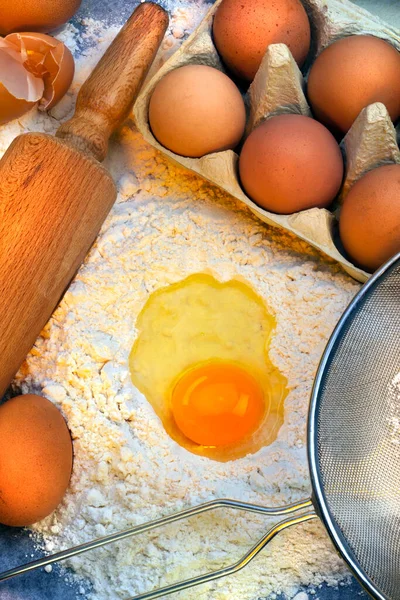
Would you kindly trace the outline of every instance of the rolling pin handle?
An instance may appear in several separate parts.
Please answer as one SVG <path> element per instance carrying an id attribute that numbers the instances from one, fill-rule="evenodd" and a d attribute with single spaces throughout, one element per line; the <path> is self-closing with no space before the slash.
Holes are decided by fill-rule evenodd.
<path id="1" fill-rule="evenodd" d="M 120 32 L 78 94 L 75 115 L 58 129 L 56 136 L 81 151 L 101 161 L 106 157 L 109 137 L 127 117 L 156 54 L 168 24 L 168 15 L 162 7 L 151 2 L 146 2 L 139 5 Z"/>

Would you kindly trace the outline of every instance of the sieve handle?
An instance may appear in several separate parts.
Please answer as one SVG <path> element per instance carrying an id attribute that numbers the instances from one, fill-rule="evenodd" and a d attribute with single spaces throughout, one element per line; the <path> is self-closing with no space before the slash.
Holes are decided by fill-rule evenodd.
<path id="1" fill-rule="evenodd" d="M 312 501 L 308 499 L 294 504 L 276 508 L 262 506 L 229 499 L 216 499 L 147 523 L 113 534 L 98 539 L 14 568 L 0 574 L 0 582 L 10 579 L 14 577 L 81 554 L 93 549 L 143 533 L 171 523 L 175 522 L 219 508 L 234 509 L 262 514 L 269 516 L 282 516 L 308 510 L 297 517 L 292 517 L 284 520 L 274 526 L 237 562 L 231 565 L 212 572 L 151 591 L 135 597 L 129 600 L 150 600 L 229 575 L 242 569 L 282 530 L 293 525 L 313 519 L 318 518 L 314 510 Z"/>
<path id="2" fill-rule="evenodd" d="M 279 532 L 291 526 L 309 521 L 318 517 L 314 510 L 312 510 L 297 517 L 293 517 L 280 522 L 273 527 L 237 562 L 229 566 L 192 578 L 175 583 L 131 598 L 130 600 L 151 600 L 177 592 L 233 574 L 237 572 L 243 568 L 264 549 L 264 548 Z"/>

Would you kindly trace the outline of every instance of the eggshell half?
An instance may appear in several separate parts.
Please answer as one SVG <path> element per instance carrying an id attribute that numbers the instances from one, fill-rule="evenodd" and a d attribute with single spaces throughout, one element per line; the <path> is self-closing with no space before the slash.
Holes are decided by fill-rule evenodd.
<path id="1" fill-rule="evenodd" d="M 22 55 L 26 69 L 30 72 L 43 79 L 44 85 L 43 97 L 40 99 L 39 110 L 49 110 L 66 94 L 72 82 L 75 69 L 74 59 L 68 48 L 60 41 L 50 36 L 44 34 L 32 32 L 25 32 L 23 33 L 14 33 L 7 36 L 4 40 L 14 46 Z"/>
<path id="2" fill-rule="evenodd" d="M 23 115 L 27 112 L 39 101 L 43 94 L 44 90 L 44 84 L 41 78 L 36 77 L 25 69 L 22 57 L 15 47 L 0 38 L 0 125 L 8 122 Z"/>

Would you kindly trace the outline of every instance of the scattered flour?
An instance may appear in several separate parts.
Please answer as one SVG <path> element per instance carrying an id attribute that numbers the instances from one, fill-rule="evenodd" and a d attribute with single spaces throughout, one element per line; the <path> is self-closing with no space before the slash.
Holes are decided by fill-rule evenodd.
<path id="1" fill-rule="evenodd" d="M 389 421 L 391 440 L 393 444 L 400 445 L 400 373 L 398 373 L 393 379 L 389 386 L 390 410 L 391 416 Z"/>
<path id="2" fill-rule="evenodd" d="M 300 592 L 299 594 L 295 594 L 297 595 L 292 599 L 295 600 L 309 600 L 309 599 L 308 595 L 304 592 Z"/>
<path id="3" fill-rule="evenodd" d="M 51 553 L 215 497 L 231 497 L 267 505 L 280 505 L 307 497 L 311 493 L 306 460 L 306 421 L 309 393 L 322 350 L 338 318 L 360 286 L 304 243 L 261 223 L 237 202 L 200 179 L 169 162 L 148 147 L 129 121 L 112 141 L 107 164 L 119 186 L 119 198 L 88 257 L 16 378 L 15 390 L 43 393 L 65 413 L 74 440 L 75 462 L 71 485 L 62 505 L 49 517 L 33 529 L 47 551 Z M 220 464 L 189 453 L 170 440 L 146 399 L 131 385 L 127 361 L 135 336 L 135 320 L 151 291 L 208 268 L 223 281 L 240 274 L 261 294 L 277 318 L 277 329 L 271 345 L 271 358 L 289 381 L 290 392 L 285 405 L 285 422 L 275 444 L 241 460 Z M 92 582 L 91 598 L 98 600 L 125 599 L 165 583 L 223 566 L 238 559 L 272 523 L 263 517 L 223 511 L 201 517 L 89 553 L 68 562 L 76 572 Z M 281 533 L 252 564 L 235 576 L 175 595 L 183 600 L 255 600 L 281 591 L 293 596 L 301 585 L 337 584 L 349 577 L 345 566 L 337 556 L 321 524 L 314 522 Z M 0 153 L 24 130 L 55 132 L 60 122 L 71 114 L 77 90 L 118 30 L 87 19 L 82 32 L 70 25 L 59 35 L 72 49 L 87 48 L 78 52 L 76 78 L 69 95 L 48 117 L 34 112 L 0 130 Z M 177 46 L 204 13 L 207 5 L 188 3 L 175 10 L 170 28 L 155 69 Z M 305 600 L 307 594 L 297 594 L 297 600 Z"/>

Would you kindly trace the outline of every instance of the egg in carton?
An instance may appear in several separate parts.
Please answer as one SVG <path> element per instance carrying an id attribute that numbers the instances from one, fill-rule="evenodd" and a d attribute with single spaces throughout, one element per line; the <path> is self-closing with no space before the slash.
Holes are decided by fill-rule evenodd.
<path id="1" fill-rule="evenodd" d="M 213 18 L 222 0 L 217 0 L 199 26 L 180 48 L 151 79 L 143 89 L 135 104 L 134 115 L 138 129 L 147 141 L 175 162 L 186 167 L 227 192 L 248 206 L 253 213 L 267 224 L 284 229 L 296 235 L 339 263 L 347 273 L 363 283 L 370 275 L 350 262 L 341 245 L 338 233 L 337 218 L 341 204 L 354 183 L 366 172 L 382 164 L 400 163 L 400 153 L 396 138 L 396 132 L 385 106 L 379 102 L 363 109 L 342 141 L 341 146 L 345 161 L 345 175 L 341 190 L 331 209 L 314 208 L 287 215 L 274 214 L 260 207 L 243 192 L 238 175 L 238 154 L 231 149 L 206 155 L 200 158 L 189 158 L 178 155 L 162 146 L 152 134 L 148 118 L 149 102 L 155 86 L 169 71 L 190 64 L 208 65 L 228 74 L 214 45 L 212 37 Z M 291 113 L 312 116 L 304 91 L 305 87 L 304 77 L 286 44 L 273 44 L 268 47 L 258 71 L 245 96 L 247 115 L 245 138 L 256 127 L 269 118 L 278 114 Z M 309 57 L 303 70 L 306 74 L 313 61 L 326 46 L 342 37 L 355 34 L 368 34 L 384 39 L 400 50 L 400 35 L 396 30 L 368 12 L 346 0 L 303 0 L 311 23 L 312 41 Z"/>

